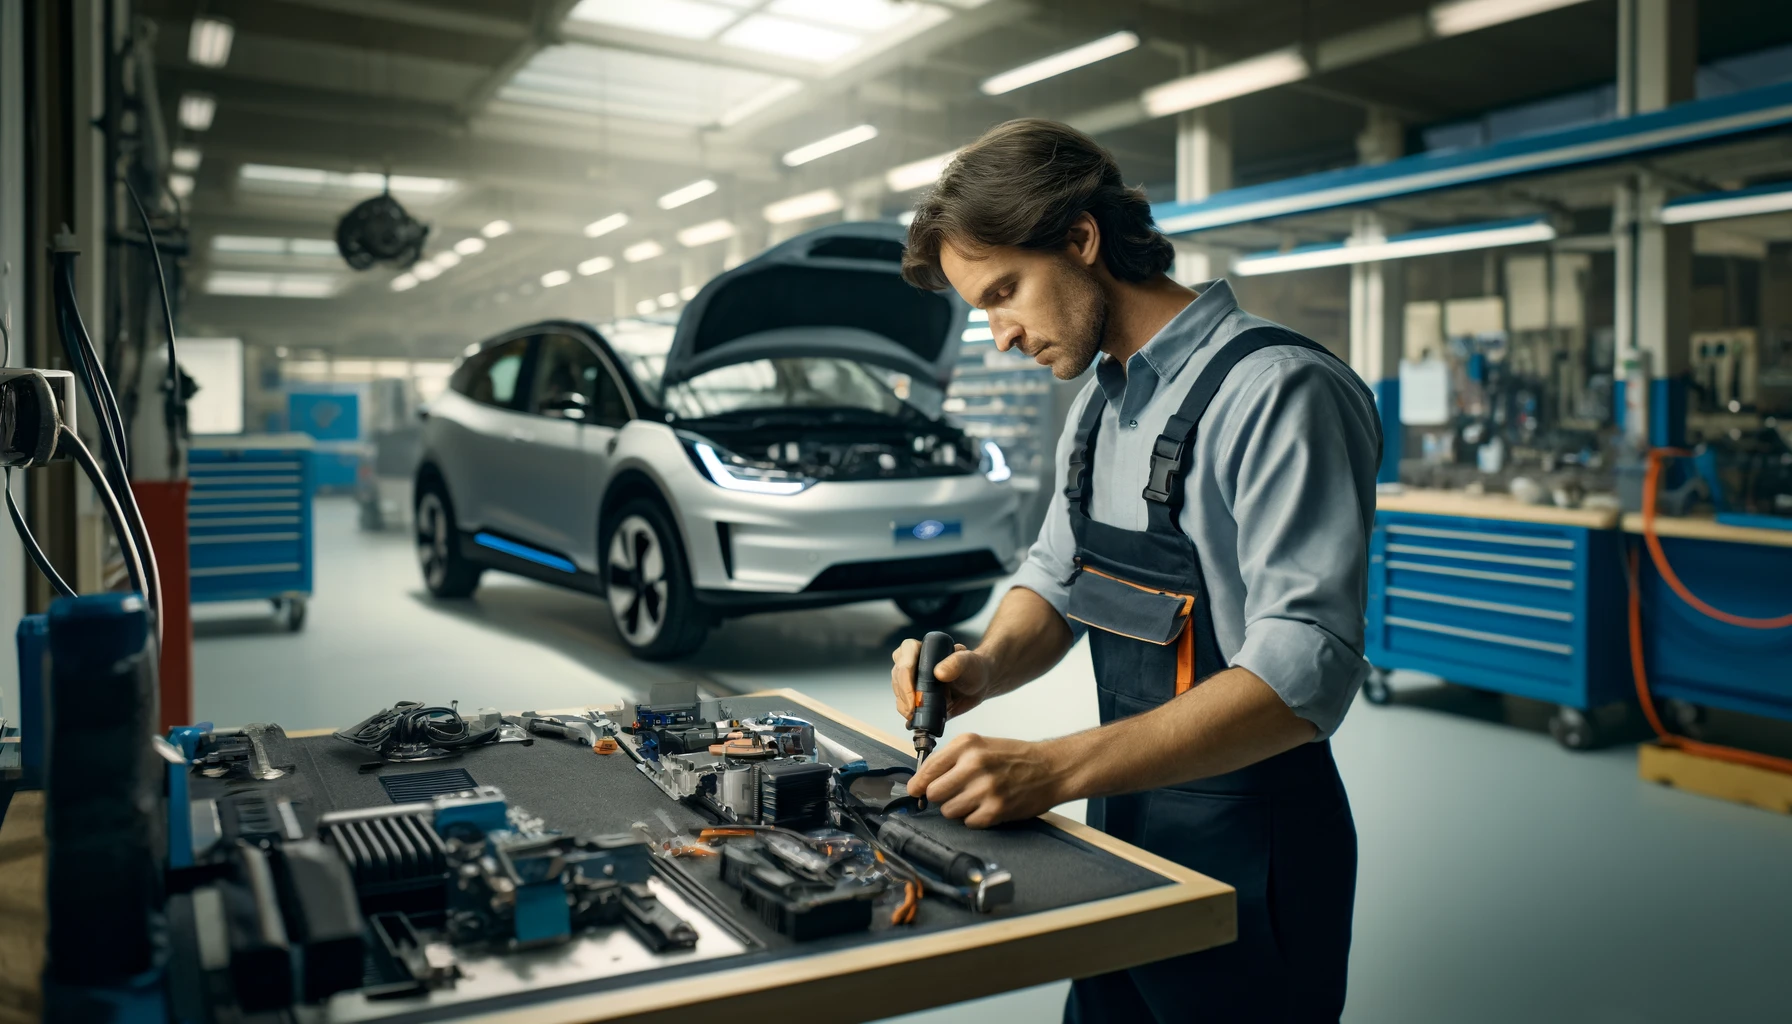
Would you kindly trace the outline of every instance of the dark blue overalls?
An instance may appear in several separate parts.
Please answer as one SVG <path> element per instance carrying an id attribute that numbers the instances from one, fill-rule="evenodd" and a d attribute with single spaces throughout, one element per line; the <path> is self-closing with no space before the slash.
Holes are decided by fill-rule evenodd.
<path id="1" fill-rule="evenodd" d="M 1067 1022 L 1126 1021 L 1337 1021 L 1344 1004 L 1356 866 L 1356 834 L 1347 798 L 1327 741 L 1307 744 L 1228 774 L 1150 791 L 1090 801 L 1089 823 L 1109 834 L 1231 885 L 1237 889 L 1238 939 L 1233 944 L 1076 982 L 1066 1007 Z M 1102 723 L 1152 710 L 1228 666 L 1219 651 L 1195 545 L 1178 524 L 1195 429 L 1229 371 L 1247 354 L 1269 346 L 1323 347 L 1287 330 L 1263 327 L 1245 331 L 1224 345 L 1200 374 L 1154 444 L 1146 488 L 1150 527 L 1142 532 L 1105 525 L 1088 517 L 1092 459 L 1105 398 L 1096 390 L 1075 431 L 1066 492 L 1077 552 L 1067 615 L 1088 626 Z"/>

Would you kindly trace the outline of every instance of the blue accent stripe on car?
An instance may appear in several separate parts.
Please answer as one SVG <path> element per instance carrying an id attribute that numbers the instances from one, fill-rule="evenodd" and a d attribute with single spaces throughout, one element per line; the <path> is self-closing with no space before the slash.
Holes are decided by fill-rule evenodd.
<path id="1" fill-rule="evenodd" d="M 529 546 L 484 532 L 478 532 L 473 539 L 477 544 L 530 562 L 569 573 L 576 572 L 576 566 L 568 559 L 541 551 Z"/>

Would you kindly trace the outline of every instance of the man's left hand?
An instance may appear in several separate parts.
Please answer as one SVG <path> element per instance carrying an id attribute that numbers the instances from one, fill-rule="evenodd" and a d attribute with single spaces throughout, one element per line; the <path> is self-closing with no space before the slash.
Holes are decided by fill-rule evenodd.
<path id="1" fill-rule="evenodd" d="M 972 828 L 985 828 L 1007 821 L 1035 817 L 1062 802 L 1063 774 L 1051 741 L 1041 743 L 964 734 L 952 739 L 926 760 L 921 770 L 907 787 L 911 796 L 923 796 L 948 818 L 961 819 Z"/>

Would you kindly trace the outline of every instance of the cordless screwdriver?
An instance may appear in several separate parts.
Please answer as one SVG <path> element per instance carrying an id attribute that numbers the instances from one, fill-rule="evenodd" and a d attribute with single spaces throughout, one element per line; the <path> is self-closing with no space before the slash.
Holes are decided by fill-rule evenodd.
<path id="1" fill-rule="evenodd" d="M 955 651 L 957 645 L 948 633 L 932 630 L 923 637 L 915 675 L 915 703 L 910 720 L 917 755 L 916 770 L 918 774 L 943 731 L 948 711 L 948 689 L 935 676 L 935 668 Z"/>

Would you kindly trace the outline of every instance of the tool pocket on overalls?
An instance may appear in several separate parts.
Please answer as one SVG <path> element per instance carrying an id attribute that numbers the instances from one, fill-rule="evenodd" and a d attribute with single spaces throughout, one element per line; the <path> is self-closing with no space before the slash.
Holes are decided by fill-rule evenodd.
<path id="1" fill-rule="evenodd" d="M 1177 649 L 1175 695 L 1185 692 L 1194 682 L 1195 659 L 1193 616 L 1197 596 L 1137 584 L 1086 565 L 1081 566 L 1072 583 L 1066 614 L 1068 618 L 1107 632 L 1160 646 L 1175 644 Z"/>

